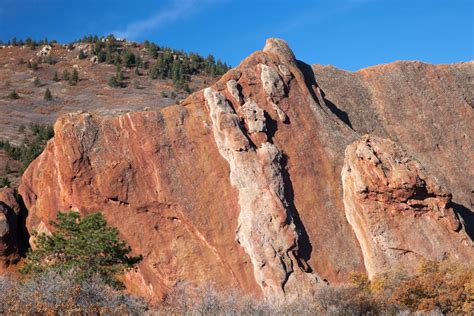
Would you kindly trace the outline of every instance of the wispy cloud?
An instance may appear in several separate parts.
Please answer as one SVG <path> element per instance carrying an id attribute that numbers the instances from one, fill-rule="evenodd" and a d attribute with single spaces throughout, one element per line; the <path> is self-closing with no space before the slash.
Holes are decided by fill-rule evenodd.
<path id="1" fill-rule="evenodd" d="M 195 0 L 174 0 L 167 6 L 146 19 L 129 23 L 125 28 L 109 32 L 120 38 L 135 39 L 146 32 L 157 29 L 175 21 L 185 18 L 194 12 L 196 12 L 199 1 Z"/>
<path id="2" fill-rule="evenodd" d="M 291 19 L 286 20 L 279 29 L 281 34 L 286 34 L 292 32 L 296 29 L 307 26 L 308 24 L 315 25 L 318 23 L 323 23 L 336 15 L 346 12 L 349 12 L 355 9 L 365 5 L 374 0 L 338 0 L 340 1 L 328 2 L 319 2 L 315 9 L 304 12 L 298 17 L 291 17 Z M 330 8 L 322 7 L 321 4 L 327 4 L 331 4 Z"/>

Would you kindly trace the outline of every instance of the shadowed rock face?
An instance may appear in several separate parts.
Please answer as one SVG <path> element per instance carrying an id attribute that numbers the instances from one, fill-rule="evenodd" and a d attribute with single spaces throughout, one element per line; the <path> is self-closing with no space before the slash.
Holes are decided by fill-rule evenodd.
<path id="1" fill-rule="evenodd" d="M 17 262 L 20 258 L 22 250 L 22 237 L 23 233 L 22 228 L 22 209 L 19 202 L 12 189 L 6 188 L 0 188 L 0 272 L 11 264 Z"/>
<path id="2" fill-rule="evenodd" d="M 58 210 L 78 210 L 83 214 L 102 211 L 109 223 L 119 228 L 122 236 L 136 252 L 145 255 L 138 271 L 126 275 L 126 282 L 131 290 L 150 297 L 158 298 L 164 295 L 181 279 L 197 283 L 212 282 L 219 288 L 239 288 L 247 293 L 280 301 L 292 300 L 323 284 L 322 278 L 332 282 L 345 281 L 350 271 L 367 271 L 365 248 L 361 242 L 356 228 L 347 221 L 344 205 L 341 175 L 346 147 L 358 139 L 359 135 L 342 117 L 336 106 L 329 101 L 316 81 L 311 67 L 298 61 L 284 41 L 271 39 L 262 51 L 254 53 L 225 75 L 214 85 L 187 98 L 182 104 L 155 111 L 136 112 L 118 116 L 102 116 L 86 113 L 67 114 L 59 118 L 55 125 L 55 137 L 48 144 L 43 154 L 34 161 L 24 174 L 20 192 L 30 213 L 27 219 L 27 228 L 45 227 Z"/>
<path id="3" fill-rule="evenodd" d="M 421 259 L 436 260 L 455 259 L 465 262 L 474 262 L 474 254 L 472 241 L 464 230 L 460 221 L 451 207 L 451 195 L 437 183 L 436 179 L 429 175 L 419 163 L 408 156 L 401 148 L 391 141 L 367 135 L 347 147 L 342 175 L 345 210 L 348 221 L 352 226 L 360 243 L 367 272 L 370 277 L 394 268 L 400 268 L 406 271 L 413 271 Z"/>

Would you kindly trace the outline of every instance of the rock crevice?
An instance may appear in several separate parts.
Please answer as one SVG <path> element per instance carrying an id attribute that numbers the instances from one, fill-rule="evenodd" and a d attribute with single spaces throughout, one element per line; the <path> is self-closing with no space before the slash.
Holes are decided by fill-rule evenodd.
<path id="1" fill-rule="evenodd" d="M 249 256 L 252 262 L 256 280 L 267 298 L 281 301 L 287 298 L 292 289 L 284 286 L 294 274 L 297 267 L 296 257 L 298 253 L 298 234 L 285 195 L 285 183 L 282 175 L 281 164 L 282 154 L 278 147 L 268 142 L 262 143 L 260 147 L 255 148 L 244 133 L 239 124 L 239 118 L 230 104 L 223 95 L 210 87 L 204 90 L 204 96 L 209 109 L 213 133 L 219 152 L 228 163 L 230 168 L 230 182 L 237 189 L 240 209 L 236 234 L 236 239 Z M 244 120 L 249 126 L 249 132 L 259 132 L 264 130 L 264 124 L 254 125 L 253 116 L 244 115 Z M 263 111 L 256 103 L 252 102 L 243 106 L 245 114 L 248 109 L 260 109 L 250 111 L 262 119 L 256 121 L 262 123 Z"/>

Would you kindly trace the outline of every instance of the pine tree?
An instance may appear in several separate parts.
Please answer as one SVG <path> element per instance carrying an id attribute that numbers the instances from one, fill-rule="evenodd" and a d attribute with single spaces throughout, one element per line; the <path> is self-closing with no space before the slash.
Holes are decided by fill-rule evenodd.
<path id="1" fill-rule="evenodd" d="M 120 70 L 117 74 L 117 78 L 120 84 L 121 83 L 122 83 L 125 78 L 123 72 L 121 71 Z"/>
<path id="2" fill-rule="evenodd" d="M 49 88 L 47 88 L 44 95 L 44 100 L 49 101 L 51 101 L 53 99 L 52 96 L 51 92 L 50 92 Z"/>
<path id="3" fill-rule="evenodd" d="M 70 78 L 70 74 L 67 69 L 64 69 L 63 73 L 62 74 L 62 79 L 66 81 L 68 81 Z"/>
<path id="4" fill-rule="evenodd" d="M 108 84 L 109 86 L 113 88 L 116 88 L 120 86 L 119 81 L 118 83 L 117 77 L 116 75 L 112 75 L 109 77 Z"/>
<path id="5" fill-rule="evenodd" d="M 101 50 L 100 50 L 97 55 L 98 59 L 98 62 L 101 63 L 105 61 L 106 61 L 106 57 L 107 57 L 105 52 Z"/>
<path id="6" fill-rule="evenodd" d="M 8 96 L 9 99 L 15 100 L 20 98 L 16 91 L 17 90 L 12 90 Z"/>
<path id="7" fill-rule="evenodd" d="M 37 62 L 33 61 L 34 62 L 28 61 L 27 66 L 27 68 L 32 69 L 34 71 L 36 71 L 38 69 L 38 65 Z"/>
<path id="8" fill-rule="evenodd" d="M 79 81 L 79 74 L 76 68 L 74 68 L 70 79 L 69 81 L 70 85 L 76 85 Z"/>
<path id="9" fill-rule="evenodd" d="M 54 73 L 53 78 L 52 80 L 56 82 L 60 81 L 60 79 L 59 79 L 57 71 L 55 69 Z"/>
<path id="10" fill-rule="evenodd" d="M 35 77 L 34 81 L 33 82 L 34 86 L 37 87 L 41 86 L 41 82 L 39 78 L 40 77 Z"/>
<path id="11" fill-rule="evenodd" d="M 135 65 L 136 63 L 136 57 L 132 51 L 130 50 L 126 50 L 123 55 L 123 63 L 125 67 L 129 67 L 129 68 Z"/>
<path id="12" fill-rule="evenodd" d="M 58 212 L 56 216 L 56 221 L 50 221 L 54 229 L 50 235 L 43 234 L 37 235 L 35 250 L 29 252 L 25 261 L 25 265 L 20 272 L 27 274 L 40 274 L 50 270 L 62 272 L 74 271 L 78 281 L 87 281 L 97 274 L 103 281 L 116 288 L 123 288 L 123 283 L 116 277 L 133 268 L 142 260 L 142 256 L 130 256 L 131 249 L 124 241 L 120 240 L 118 230 L 114 227 L 109 226 L 101 213 L 93 213 L 82 218 L 78 212 L 70 212 L 66 213 Z"/>
<path id="13" fill-rule="evenodd" d="M 82 49 L 79 51 L 78 57 L 80 60 L 85 59 L 87 57 L 85 53 L 84 53 Z"/>
<path id="14" fill-rule="evenodd" d="M 55 64 L 55 61 L 52 56 L 49 55 L 48 57 L 47 55 L 46 62 L 51 65 Z"/>

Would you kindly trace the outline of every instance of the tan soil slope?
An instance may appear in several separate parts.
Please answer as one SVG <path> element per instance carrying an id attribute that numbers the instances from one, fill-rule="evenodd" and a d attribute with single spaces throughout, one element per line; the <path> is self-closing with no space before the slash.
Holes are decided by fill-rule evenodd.
<path id="1" fill-rule="evenodd" d="M 27 68 L 27 61 L 38 61 L 38 54 L 42 48 L 31 49 L 25 46 L 10 46 L 0 47 L 0 139 L 8 140 L 16 145 L 20 144 L 26 135 L 18 130 L 19 126 L 34 123 L 52 124 L 60 114 L 81 110 L 119 114 L 129 111 L 138 111 L 146 108 L 159 109 L 184 99 L 189 93 L 176 91 L 171 80 L 153 80 L 149 78 L 146 70 L 140 69 L 140 76 L 134 73 L 135 68 L 122 67 L 125 78 L 126 87 L 120 88 L 112 88 L 108 86 L 109 77 L 116 73 L 116 65 L 104 63 L 95 63 L 88 58 L 79 60 L 78 55 L 80 49 L 87 52 L 91 49 L 92 44 L 76 43 L 71 51 L 64 46 L 57 44 L 53 46 L 49 54 L 57 63 L 51 64 L 44 62 L 38 65 L 38 69 L 34 71 Z M 193 75 L 189 86 L 196 91 L 216 81 L 217 78 L 203 74 Z M 120 43 L 123 48 L 128 47 L 143 59 L 153 65 L 154 60 L 150 58 L 141 44 L 134 47 L 130 42 Z M 72 72 L 74 68 L 78 69 L 80 80 L 77 85 L 71 86 L 66 80 L 62 80 L 63 71 Z M 53 101 L 46 101 L 43 97 L 47 87 L 52 92 Z M 6 97 L 13 89 L 19 94 L 20 98 L 16 100 L 12 100 Z M 53 80 L 55 70 L 61 80 L 57 82 Z M 40 79 L 40 86 L 34 86 L 34 78 Z M 171 97 L 171 92 L 177 92 L 176 97 Z"/>

